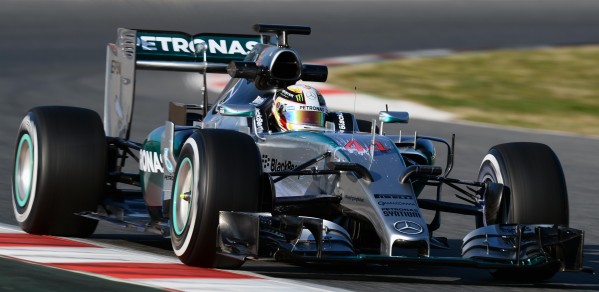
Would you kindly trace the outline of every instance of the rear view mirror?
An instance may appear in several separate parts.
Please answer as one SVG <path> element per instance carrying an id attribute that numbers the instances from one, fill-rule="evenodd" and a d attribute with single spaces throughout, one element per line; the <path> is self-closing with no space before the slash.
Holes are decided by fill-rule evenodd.
<path id="1" fill-rule="evenodd" d="M 409 113 L 407 112 L 391 111 L 382 111 L 380 112 L 379 113 L 379 121 L 385 123 L 408 123 L 409 119 Z"/>
<path id="2" fill-rule="evenodd" d="M 251 117 L 255 116 L 255 106 L 250 104 L 223 104 L 218 107 L 218 111 L 221 115 L 226 116 Z"/>

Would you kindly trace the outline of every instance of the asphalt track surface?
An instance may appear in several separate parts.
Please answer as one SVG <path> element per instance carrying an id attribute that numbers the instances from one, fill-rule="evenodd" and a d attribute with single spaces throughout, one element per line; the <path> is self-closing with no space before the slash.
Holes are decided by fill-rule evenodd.
<path id="1" fill-rule="evenodd" d="M 305 60 L 338 56 L 433 48 L 481 48 L 573 43 L 599 43 L 599 1 L 486 1 L 468 0 L 384 1 L 253 1 L 80 1 L 3 0 L 0 9 L 0 175 L 0 223 L 17 224 L 12 215 L 10 184 L 16 132 L 21 119 L 31 107 L 51 104 L 81 106 L 102 112 L 103 98 L 105 44 L 114 40 L 117 27 L 178 30 L 190 32 L 213 32 L 252 33 L 250 25 L 260 22 L 306 24 L 313 27 L 313 36 L 292 36 L 290 41 L 303 55 Z M 452 177 L 474 179 L 481 159 L 491 145 L 512 141 L 535 141 L 549 144 L 561 159 L 569 189 L 571 226 L 586 231 L 585 264 L 599 271 L 599 201 L 597 197 L 599 170 L 599 139 L 595 138 L 489 127 L 460 123 L 444 124 L 414 119 L 409 125 L 402 127 L 403 134 L 417 130 L 419 134 L 438 136 L 449 139 L 452 132 L 457 135 L 455 168 Z M 274 263 L 249 263 L 244 269 L 269 276 L 287 278 L 353 290 L 467 290 L 486 291 L 558 289 L 599 290 L 599 278 L 595 275 L 576 273 L 561 273 L 546 283 L 533 285 L 493 281 L 485 271 L 459 268 L 429 267 L 370 268 L 364 269 L 341 267 L 298 267 Z M 138 76 L 137 99 L 135 113 L 133 139 L 141 140 L 148 131 L 162 124 L 167 114 L 167 101 L 197 102 L 198 93 L 189 89 L 189 74 L 142 72 Z M 139 238 L 128 234 L 112 235 L 123 231 L 103 225 L 95 236 L 96 240 L 129 246 L 164 254 L 172 254 L 168 243 L 149 236 Z M 459 253 L 460 240 L 474 225 L 472 218 L 449 215 L 443 217 L 445 224 L 436 235 L 448 237 L 454 248 L 446 253 Z M 33 280 L 31 273 L 18 276 Z"/>

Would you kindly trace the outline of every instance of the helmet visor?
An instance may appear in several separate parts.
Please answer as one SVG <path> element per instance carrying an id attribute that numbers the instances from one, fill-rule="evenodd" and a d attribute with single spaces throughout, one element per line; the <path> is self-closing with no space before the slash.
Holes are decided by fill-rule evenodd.
<path id="1" fill-rule="evenodd" d="M 294 111 L 289 111 L 285 112 L 285 117 L 288 124 L 297 124 L 315 126 L 319 127 L 323 127 L 325 122 L 325 113 L 318 111 L 304 111 L 296 110 Z"/>

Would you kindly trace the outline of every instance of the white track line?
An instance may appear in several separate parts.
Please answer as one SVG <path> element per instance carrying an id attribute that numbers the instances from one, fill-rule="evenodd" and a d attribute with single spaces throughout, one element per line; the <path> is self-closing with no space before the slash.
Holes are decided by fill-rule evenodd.
<path id="1" fill-rule="evenodd" d="M 246 271 L 232 271 L 212 269 L 204 269 L 185 266 L 175 257 L 162 256 L 146 252 L 133 250 L 87 240 L 46 236 L 30 235 L 22 231 L 17 227 L 0 223 L 0 256 L 75 272 L 99 277 L 110 280 L 163 288 L 173 291 L 242 291 L 246 292 L 259 291 L 348 291 L 340 289 L 291 280 L 272 278 Z M 165 268 L 174 270 L 164 271 Z"/>

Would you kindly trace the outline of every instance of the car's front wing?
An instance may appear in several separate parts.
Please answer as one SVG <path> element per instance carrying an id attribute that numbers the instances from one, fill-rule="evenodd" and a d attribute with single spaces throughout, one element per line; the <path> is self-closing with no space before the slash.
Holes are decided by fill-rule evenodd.
<path id="1" fill-rule="evenodd" d="M 266 254 L 278 260 L 292 263 L 337 264 L 427 265 L 446 266 L 454 266 L 509 270 L 514 269 L 530 271 L 554 266 L 561 271 L 585 271 L 583 260 L 584 231 L 562 226 L 542 225 L 494 225 L 478 228 L 467 235 L 463 240 L 461 257 L 411 256 L 392 256 L 373 254 L 358 254 L 353 248 L 350 236 L 341 226 L 323 219 L 286 215 L 276 216 L 266 213 L 247 213 L 221 212 L 219 227 L 219 254 L 228 260 L 235 261 L 243 261 L 248 258 L 257 258 Z"/>

